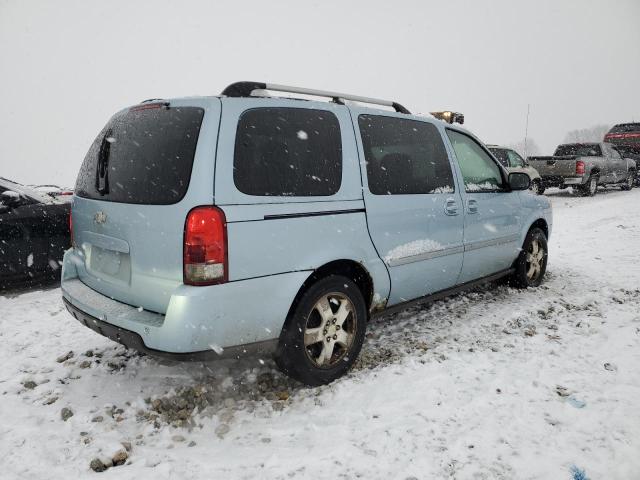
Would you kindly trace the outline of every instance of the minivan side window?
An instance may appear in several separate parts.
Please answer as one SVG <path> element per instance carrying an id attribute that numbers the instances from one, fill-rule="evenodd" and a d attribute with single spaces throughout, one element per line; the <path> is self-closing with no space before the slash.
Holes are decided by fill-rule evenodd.
<path id="1" fill-rule="evenodd" d="M 332 112 L 324 110 L 297 108 L 274 108 L 269 107 L 251 109 L 244 112 L 239 119 L 236 133 L 234 159 L 234 183 L 240 192 L 254 196 L 329 196 L 339 192 L 342 180 L 342 145 L 340 128 L 338 119 Z"/>
<path id="2" fill-rule="evenodd" d="M 503 190 L 503 180 L 499 166 L 483 148 L 474 140 L 470 137 L 457 131 L 447 129 L 447 134 L 454 150 L 464 179 L 466 192 L 482 192 Z"/>
<path id="3" fill-rule="evenodd" d="M 372 194 L 381 195 L 450 193 L 454 191 L 453 175 L 446 150 L 441 136 L 437 128 L 430 123 L 380 115 L 359 115 L 358 120 L 364 151 L 369 188 Z"/>

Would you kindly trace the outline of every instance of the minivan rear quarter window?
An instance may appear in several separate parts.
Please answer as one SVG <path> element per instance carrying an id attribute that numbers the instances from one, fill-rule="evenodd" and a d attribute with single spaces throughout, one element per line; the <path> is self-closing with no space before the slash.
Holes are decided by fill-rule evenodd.
<path id="1" fill-rule="evenodd" d="M 342 148 L 340 126 L 337 118 L 331 111 L 300 108 L 256 108 L 245 111 L 239 119 L 236 136 L 234 158 L 234 182 L 239 191 L 245 194 L 255 196 L 329 196 L 338 193 L 342 180 Z"/>
<path id="2" fill-rule="evenodd" d="M 114 116 L 93 143 L 83 162 L 75 187 L 76 194 L 81 197 L 116 202 L 138 204 L 173 204 L 181 200 L 186 193 L 190 180 L 194 157 L 204 110 L 196 107 L 172 107 L 151 104 L 134 107 L 123 113 Z"/>
<path id="3" fill-rule="evenodd" d="M 365 157 L 369 189 L 375 195 L 423 194 L 449 193 L 454 191 L 453 175 L 442 138 L 436 127 L 430 123 L 407 119 L 377 115 L 360 115 L 358 119 Z"/>

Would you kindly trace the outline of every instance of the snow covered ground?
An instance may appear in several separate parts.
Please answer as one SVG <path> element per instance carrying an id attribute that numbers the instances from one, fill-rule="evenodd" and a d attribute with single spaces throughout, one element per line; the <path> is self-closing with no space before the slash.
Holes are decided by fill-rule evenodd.
<path id="1" fill-rule="evenodd" d="M 340 478 L 389 479 L 466 478 L 571 479 L 574 466 L 593 479 L 640 479 L 640 264 L 640 188 L 629 192 L 610 190 L 585 199 L 560 191 L 550 191 L 555 217 L 546 282 L 538 289 L 515 291 L 504 286 L 476 291 L 372 322 L 359 365 L 346 377 L 326 387 L 308 390 L 284 378 L 268 359 L 202 364 L 170 364 L 129 352 L 79 325 L 63 308 L 57 288 L 0 297 L 0 432 L 1 478 L 176 478 Z M 129 449 L 127 462 L 99 474 L 89 470 L 90 461 L 97 457 L 106 463 L 125 446 Z"/>

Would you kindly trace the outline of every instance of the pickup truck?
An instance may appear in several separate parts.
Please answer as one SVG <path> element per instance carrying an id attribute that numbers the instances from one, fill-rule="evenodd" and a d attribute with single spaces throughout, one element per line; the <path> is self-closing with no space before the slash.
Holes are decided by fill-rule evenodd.
<path id="1" fill-rule="evenodd" d="M 601 143 L 587 143 L 565 144 L 558 146 L 553 156 L 535 156 L 528 159 L 530 165 L 536 169 L 541 176 L 543 188 L 554 187 L 565 188 L 570 185 L 581 194 L 587 196 L 592 196 L 596 194 L 598 185 L 619 185 L 624 190 L 629 190 L 633 187 L 636 173 L 636 163 L 631 159 L 623 158 L 612 143 L 603 142 Z"/>

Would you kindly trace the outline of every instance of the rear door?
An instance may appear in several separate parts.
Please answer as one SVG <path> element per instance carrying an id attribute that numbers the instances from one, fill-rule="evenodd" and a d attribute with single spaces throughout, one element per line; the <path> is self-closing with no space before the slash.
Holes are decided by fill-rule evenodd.
<path id="1" fill-rule="evenodd" d="M 458 163 L 460 179 L 464 187 L 464 260 L 459 283 L 464 283 L 499 272 L 510 267 L 517 256 L 520 248 L 519 242 L 520 230 L 519 214 L 521 203 L 517 192 L 510 192 L 506 185 L 506 173 L 498 165 L 482 144 L 465 132 L 447 128 L 446 132 Z"/>
<path id="2" fill-rule="evenodd" d="M 431 121 L 390 113 L 372 114 L 370 110 L 352 108 L 354 123 L 359 130 L 358 143 L 360 154 L 368 225 L 371 237 L 380 257 L 385 261 L 391 277 L 391 292 L 388 304 L 393 305 L 445 289 L 456 284 L 462 266 L 463 250 L 463 221 L 462 200 L 455 181 L 451 165 L 440 130 Z"/>
<path id="3" fill-rule="evenodd" d="M 186 216 L 193 206 L 213 203 L 213 182 L 214 156 L 220 112 L 219 98 L 198 100 L 185 100 L 162 103 L 142 104 L 123 111 L 113 117 L 93 143 L 84 161 L 76 183 L 73 210 L 74 241 L 84 256 L 84 265 L 78 269 L 80 279 L 90 287 L 116 300 L 164 314 L 173 289 L 182 282 L 183 233 Z"/>

